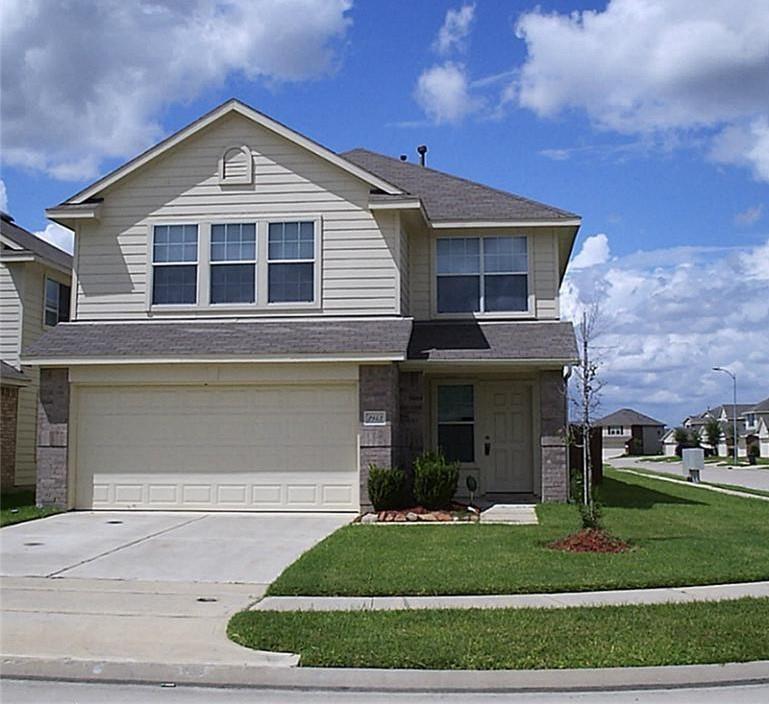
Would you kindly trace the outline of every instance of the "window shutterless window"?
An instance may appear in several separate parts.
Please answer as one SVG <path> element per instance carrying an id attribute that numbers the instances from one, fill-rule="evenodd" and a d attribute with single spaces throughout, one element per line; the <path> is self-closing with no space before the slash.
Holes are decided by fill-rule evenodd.
<path id="1" fill-rule="evenodd" d="M 70 314 L 70 296 L 71 290 L 69 286 L 60 283 L 47 277 L 45 280 L 45 300 L 44 321 L 46 326 L 54 326 L 59 322 L 65 322 L 69 320 Z"/>
<path id="2" fill-rule="evenodd" d="M 527 238 L 523 236 L 489 236 L 465 238 L 438 238 L 437 243 L 437 313 L 518 312 L 528 310 L 528 267 Z"/>
<path id="3" fill-rule="evenodd" d="M 474 403 L 474 388 L 471 383 L 461 385 L 440 385 L 437 388 L 438 446 L 448 461 L 473 462 L 475 458 L 474 445 L 474 427 L 475 422 Z"/>
<path id="4" fill-rule="evenodd" d="M 198 225 L 156 225 L 153 232 L 152 269 L 153 284 L 152 293 L 152 305 L 193 304 L 197 302 Z"/>
<path id="5" fill-rule="evenodd" d="M 623 426 L 608 426 L 608 435 L 623 435 L 624 431 L 624 430 Z"/>
<path id="6" fill-rule="evenodd" d="M 310 303 L 314 302 L 315 280 L 315 242 L 314 222 L 270 222 L 268 228 L 268 303 L 290 303 L 305 302 Z"/>
<path id="7" fill-rule="evenodd" d="M 211 304 L 232 303 L 253 303 L 256 299 L 256 223 L 245 223 L 243 224 L 212 224 L 211 229 L 210 254 L 211 269 L 210 274 L 210 300 Z"/>

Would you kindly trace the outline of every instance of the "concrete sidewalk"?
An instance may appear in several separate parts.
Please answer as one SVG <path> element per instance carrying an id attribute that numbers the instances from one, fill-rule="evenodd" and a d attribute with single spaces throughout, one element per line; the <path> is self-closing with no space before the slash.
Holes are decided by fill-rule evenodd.
<path id="1" fill-rule="evenodd" d="M 252 610 L 267 611 L 352 611 L 375 610 L 504 608 L 561 608 L 593 606 L 675 603 L 731 600 L 746 597 L 769 597 L 769 581 L 747 583 L 627 590 L 531 594 L 493 595 L 359 597 L 333 597 L 313 596 L 303 597 L 277 596 L 267 597 L 252 606 Z"/>
<path id="2" fill-rule="evenodd" d="M 638 470 L 621 467 L 614 467 L 617 471 L 660 481 L 676 484 L 682 484 L 686 486 L 738 497 L 752 499 L 757 499 L 763 501 L 769 501 L 769 496 L 765 496 L 731 489 L 724 488 L 705 483 L 693 483 L 687 482 L 684 478 L 676 479 L 670 477 L 653 475 L 652 470 Z"/>

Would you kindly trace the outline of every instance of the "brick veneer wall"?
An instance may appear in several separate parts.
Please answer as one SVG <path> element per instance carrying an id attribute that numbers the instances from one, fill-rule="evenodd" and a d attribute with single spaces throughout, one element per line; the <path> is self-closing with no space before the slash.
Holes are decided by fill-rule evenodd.
<path id="1" fill-rule="evenodd" d="M 541 501 L 563 502 L 568 500 L 568 490 L 569 482 L 566 437 L 567 415 L 566 383 L 561 372 L 554 370 L 540 372 L 540 426 L 541 432 L 540 443 L 542 484 L 541 491 Z"/>
<path id="2" fill-rule="evenodd" d="M 19 388 L 15 386 L 1 386 L 0 391 L 0 488 L 4 490 L 13 488 L 15 484 L 15 471 L 17 424 L 18 396 Z"/>
<path id="3" fill-rule="evenodd" d="M 365 510 L 371 507 L 368 492 L 369 465 L 374 464 L 388 468 L 398 465 L 399 409 L 399 373 L 396 364 L 384 364 L 382 365 L 363 365 L 359 367 L 360 457 L 360 498 L 361 508 Z M 363 411 L 385 411 L 387 419 L 385 425 L 367 426 L 363 424 Z"/>
<path id="4" fill-rule="evenodd" d="M 56 506 L 64 508 L 68 507 L 68 483 L 69 479 L 67 461 L 69 410 L 69 391 L 68 370 L 61 368 L 41 369 L 39 390 L 37 444 L 37 476 L 36 499 L 38 506 Z"/>
<path id="5" fill-rule="evenodd" d="M 425 380 L 423 372 L 401 372 L 399 382 L 400 419 L 399 456 L 398 464 L 408 472 L 412 471 L 414 459 L 424 451 L 425 424 L 426 420 L 425 389 Z"/>

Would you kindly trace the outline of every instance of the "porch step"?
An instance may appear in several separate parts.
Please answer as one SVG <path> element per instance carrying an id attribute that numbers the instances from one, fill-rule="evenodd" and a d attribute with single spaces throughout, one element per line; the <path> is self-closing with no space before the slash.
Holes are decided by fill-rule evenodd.
<path id="1" fill-rule="evenodd" d="M 539 523 L 537 514 L 535 509 L 535 505 L 509 504 L 495 504 L 483 511 L 480 516 L 480 523 L 495 524 L 536 525 Z"/>

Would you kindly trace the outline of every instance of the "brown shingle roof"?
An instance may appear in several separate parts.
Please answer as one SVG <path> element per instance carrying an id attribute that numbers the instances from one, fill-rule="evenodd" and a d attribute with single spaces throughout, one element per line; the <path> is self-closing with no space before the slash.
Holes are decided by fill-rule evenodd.
<path id="1" fill-rule="evenodd" d="M 630 426 L 634 425 L 645 426 L 663 426 L 666 424 L 632 409 L 624 408 L 608 415 L 595 422 L 595 426 Z"/>
<path id="2" fill-rule="evenodd" d="M 406 162 L 363 149 L 356 149 L 339 154 L 345 159 L 397 186 L 412 195 L 420 197 L 431 221 L 495 221 L 518 220 L 527 221 L 542 220 L 546 221 L 573 220 L 579 216 L 569 212 L 526 198 L 433 169 Z"/>
<path id="3" fill-rule="evenodd" d="M 5 382 L 28 383 L 26 382 L 32 381 L 20 370 L 5 362 L 0 359 L 0 383 Z"/>
<path id="4" fill-rule="evenodd" d="M 69 254 L 45 241 L 17 225 L 7 214 L 3 213 L 0 219 L 0 233 L 24 249 L 67 269 L 72 269 L 72 258 Z"/>

